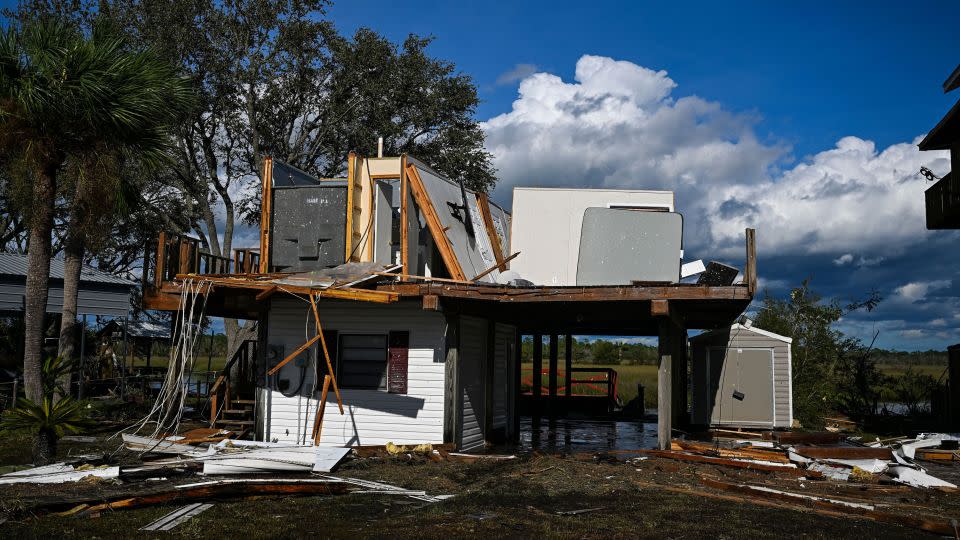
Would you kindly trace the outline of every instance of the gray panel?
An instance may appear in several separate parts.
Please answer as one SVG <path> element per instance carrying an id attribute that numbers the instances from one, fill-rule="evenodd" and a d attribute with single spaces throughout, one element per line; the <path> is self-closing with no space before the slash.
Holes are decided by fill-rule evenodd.
<path id="1" fill-rule="evenodd" d="M 482 246 L 478 241 L 481 234 L 486 237 L 476 204 L 476 195 L 472 192 L 467 190 L 467 200 L 470 216 L 465 216 L 463 210 L 455 211 L 450 205 L 463 205 L 463 198 L 459 184 L 436 175 L 418 165 L 418 170 L 429 197 L 432 202 L 442 226 L 448 228 L 446 233 L 451 242 L 454 253 L 468 279 L 472 279 L 494 263 L 488 263 L 481 252 Z M 468 235 L 465 223 L 467 218 L 472 223 L 481 223 L 480 228 L 474 227 L 474 235 Z M 495 271 L 480 280 L 486 282 L 493 282 L 499 274 Z"/>
<path id="2" fill-rule="evenodd" d="M 395 262 L 394 253 L 399 252 L 399 245 L 394 242 L 394 234 L 399 238 L 399 197 L 395 196 L 399 191 L 399 180 L 376 180 L 375 224 L 374 245 L 374 261 L 384 264 L 391 264 Z"/>
<path id="3" fill-rule="evenodd" d="M 25 254 L 9 253 L 0 253 L 0 275 L 17 276 L 27 276 L 27 258 Z M 106 283 L 131 287 L 137 286 L 136 282 L 106 273 L 86 265 L 82 267 L 81 278 L 81 283 Z M 50 262 L 50 278 L 62 280 L 64 276 L 64 262 L 62 258 L 53 258 Z"/>
<path id="4" fill-rule="evenodd" d="M 716 390 L 711 420 L 713 424 L 732 425 L 772 425 L 774 420 L 773 409 L 773 353 L 770 349 L 748 348 L 711 348 L 709 353 L 711 384 Z"/>
<path id="5" fill-rule="evenodd" d="M 290 165 L 278 160 L 274 159 L 272 173 L 273 187 L 310 186 L 318 185 L 321 182 L 314 177 Z"/>
<path id="6" fill-rule="evenodd" d="M 674 283 L 679 280 L 682 240 L 682 216 L 677 213 L 639 211 L 635 210 L 600 208 L 587 208 L 583 217 L 576 284 L 581 285 L 609 285 L 630 284 L 632 280 L 666 282 Z"/>
<path id="7" fill-rule="evenodd" d="M 274 189 L 272 212 L 273 231 L 271 245 L 271 264 L 280 270 L 307 271 L 336 266 L 344 263 L 347 189 L 342 184 L 291 187 Z"/>

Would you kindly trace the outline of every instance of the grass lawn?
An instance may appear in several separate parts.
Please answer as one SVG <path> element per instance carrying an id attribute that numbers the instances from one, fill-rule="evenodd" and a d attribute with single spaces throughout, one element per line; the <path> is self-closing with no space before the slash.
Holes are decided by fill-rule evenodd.
<path id="1" fill-rule="evenodd" d="M 638 395 L 638 384 L 644 385 L 644 395 L 645 407 L 656 407 L 657 401 L 657 366 L 653 365 L 583 364 L 574 364 L 575 368 L 593 369 L 595 370 L 612 369 L 617 372 L 618 380 L 618 393 L 624 405 Z M 521 364 L 522 377 L 529 379 L 532 373 L 532 363 Z M 577 393 L 589 393 L 590 390 L 580 385 L 576 385 L 573 390 Z M 558 386 L 563 387 L 567 383 L 562 373 L 558 378 Z M 542 386 L 547 387 L 549 383 L 548 375 L 542 375 Z M 589 374 L 579 373 L 576 377 L 581 378 L 589 376 Z M 602 382 L 597 385 L 602 386 Z"/>

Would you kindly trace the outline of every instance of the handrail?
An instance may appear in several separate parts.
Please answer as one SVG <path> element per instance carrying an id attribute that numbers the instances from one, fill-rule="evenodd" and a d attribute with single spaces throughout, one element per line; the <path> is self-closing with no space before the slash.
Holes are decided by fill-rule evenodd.
<path id="1" fill-rule="evenodd" d="M 194 237 L 161 232 L 155 243 L 148 243 L 145 247 L 142 281 L 143 288 L 161 288 L 165 282 L 174 281 L 178 274 L 195 274 L 199 275 L 252 273 L 259 272 L 260 254 L 258 248 L 239 248 L 233 251 L 233 258 L 217 255 L 204 248 L 201 240 Z"/>
<path id="2" fill-rule="evenodd" d="M 208 394 L 208 398 L 210 401 L 210 426 L 213 428 L 222 411 L 218 406 L 218 402 L 222 399 L 222 402 L 225 407 L 229 407 L 232 390 L 229 379 L 230 372 L 240 360 L 239 366 L 242 378 L 251 357 L 256 357 L 257 340 L 244 340 L 240 345 L 231 358 L 220 372 L 213 385 L 209 387 Z"/>
<path id="3" fill-rule="evenodd" d="M 570 396 L 575 397 L 605 397 L 616 403 L 618 397 L 619 376 L 616 370 L 611 368 L 571 368 L 568 378 L 566 370 L 558 369 L 557 373 L 558 379 L 563 379 L 565 384 L 557 386 L 557 398 L 565 395 L 568 384 L 573 388 L 580 386 L 580 392 L 571 391 Z M 532 367 L 522 367 L 521 386 L 528 387 L 528 391 L 520 392 L 527 395 L 532 395 L 534 371 Z M 549 386 L 543 383 L 544 378 L 549 376 L 550 368 L 541 368 L 541 396 L 549 398 Z M 593 377 L 581 378 L 575 378 L 577 373 L 583 374 L 594 373 Z M 583 391 L 585 386 L 588 391 Z"/>

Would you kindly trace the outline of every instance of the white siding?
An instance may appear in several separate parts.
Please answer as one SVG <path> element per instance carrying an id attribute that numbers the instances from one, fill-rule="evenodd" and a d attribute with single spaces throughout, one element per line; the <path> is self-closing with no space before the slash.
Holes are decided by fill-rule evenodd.
<path id="1" fill-rule="evenodd" d="M 390 330 L 410 332 L 408 375 L 408 393 L 392 394 L 377 390 L 341 389 L 345 415 L 340 414 L 332 388 L 329 394 L 322 426 L 321 445 L 380 445 L 392 442 L 398 444 L 443 443 L 444 387 L 444 342 L 445 320 L 440 313 L 422 310 L 419 303 L 382 305 L 358 302 L 323 301 L 319 305 L 319 314 L 324 330 L 335 330 L 340 333 L 370 333 L 387 334 Z M 314 384 L 312 363 L 299 396 L 287 397 L 275 389 L 264 392 L 269 400 L 264 430 L 267 439 L 288 442 L 302 442 L 310 436 L 319 399 L 309 397 Z M 278 299 L 273 301 L 268 317 L 267 344 L 284 346 L 284 355 L 289 354 L 314 334 L 314 322 L 307 303 L 294 299 Z M 277 374 L 296 383 L 300 370 L 291 362 Z M 318 384 L 315 395 L 319 397 L 320 389 Z"/>
<path id="2" fill-rule="evenodd" d="M 501 324 L 497 324 L 495 330 L 495 338 L 493 355 L 494 365 L 493 398 L 493 417 L 492 428 L 497 429 L 507 429 L 508 419 L 508 406 L 511 389 L 511 376 L 514 359 L 512 353 L 515 346 L 515 327 Z"/>

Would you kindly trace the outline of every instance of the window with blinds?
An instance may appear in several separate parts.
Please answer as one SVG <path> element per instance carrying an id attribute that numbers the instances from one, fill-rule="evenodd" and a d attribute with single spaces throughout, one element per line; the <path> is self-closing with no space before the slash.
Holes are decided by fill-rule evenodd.
<path id="1" fill-rule="evenodd" d="M 372 389 L 387 390 L 388 341 L 387 335 L 353 334 L 341 334 L 339 342 L 338 383 L 343 388 Z"/>

